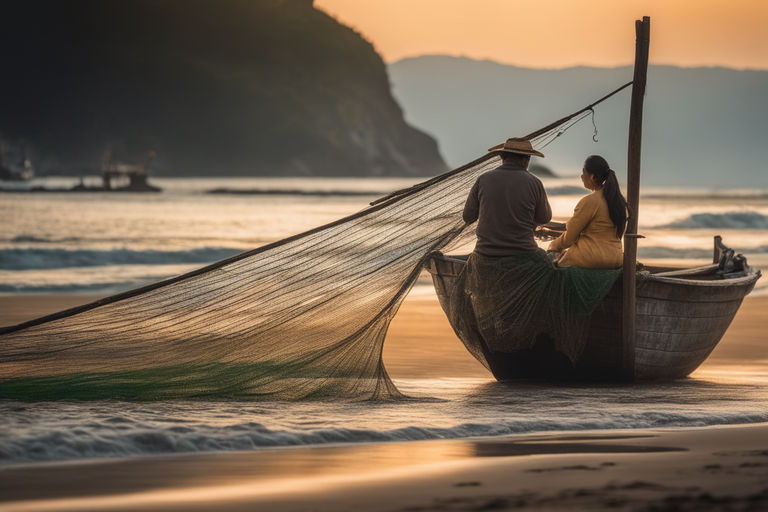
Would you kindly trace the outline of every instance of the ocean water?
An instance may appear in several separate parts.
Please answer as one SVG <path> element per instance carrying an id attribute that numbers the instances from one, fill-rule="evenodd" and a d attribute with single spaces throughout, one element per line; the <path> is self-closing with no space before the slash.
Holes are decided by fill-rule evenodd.
<path id="1" fill-rule="evenodd" d="M 123 457 L 244 450 L 351 443 L 371 443 L 506 435 L 524 433 L 595 429 L 664 428 L 768 422 L 768 374 L 764 368 L 743 369 L 730 377 L 727 367 L 708 370 L 691 379 L 663 384 L 611 385 L 549 385 L 500 383 L 489 379 L 448 378 L 395 380 L 411 400 L 378 402 L 323 401 L 306 402 L 181 401 L 132 403 L 120 402 L 57 402 L 25 403 L 0 401 L 0 466 L 103 457 Z"/>
<path id="2" fill-rule="evenodd" d="M 488 379 L 396 379 L 396 385 L 413 399 L 393 402 L 282 402 L 184 401 L 141 403 L 105 402 L 59 402 L 27 403 L 0 401 L 0 464 L 22 464 L 87 458 L 256 449 L 332 443 L 369 442 L 485 436 L 538 431 L 711 425 L 768 421 L 768 373 L 762 365 L 751 368 L 706 367 L 690 379 L 676 383 L 630 386 L 576 386 L 501 384 Z M 421 181 L 414 179 L 154 179 L 165 191 L 159 194 L 99 193 L 2 193 L 0 201 L 0 293 L 16 296 L 38 293 L 113 294 L 169 277 L 320 225 L 364 208 L 376 197 Z M 711 190 L 691 189 L 644 189 L 640 209 L 640 260 L 645 262 L 695 265 L 711 263 L 713 234 L 722 235 L 726 244 L 746 255 L 751 265 L 768 271 L 768 190 Z M 544 180 L 556 218 L 565 221 L 583 193 L 577 178 Z M 254 195 L 206 193 L 221 188 L 273 192 Z M 434 293 L 429 285 L 419 285 L 411 292 L 426 297 Z M 752 294 L 768 295 L 765 277 Z M 47 186 L 73 185 L 62 178 L 48 181 Z"/>
<path id="3" fill-rule="evenodd" d="M 153 179 L 165 191 L 159 194 L 95 193 L 2 194 L 0 207 L 0 273 L 0 293 L 39 292 L 109 294 L 154 282 L 318 226 L 365 208 L 370 201 L 388 192 L 418 183 L 418 179 L 251 178 L 247 179 Z M 713 234 L 723 235 L 726 244 L 747 255 L 750 265 L 768 268 L 768 190 L 645 189 L 640 210 L 640 233 L 647 237 L 638 244 L 640 261 L 694 264 L 711 263 Z M 565 221 L 585 189 L 578 187 L 578 179 L 545 179 L 555 217 Z M 205 193 L 217 189 L 284 191 L 289 193 L 248 195 Z M 44 183 L 50 187 L 64 187 L 75 183 L 61 177 Z M 768 283 L 758 282 L 758 293 L 763 293 Z"/>

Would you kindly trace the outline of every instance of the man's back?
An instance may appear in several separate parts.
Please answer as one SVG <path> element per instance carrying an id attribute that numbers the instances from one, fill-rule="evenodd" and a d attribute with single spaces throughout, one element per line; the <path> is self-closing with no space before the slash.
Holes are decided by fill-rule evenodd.
<path id="1" fill-rule="evenodd" d="M 463 217 L 467 223 L 478 219 L 476 252 L 488 256 L 505 256 L 527 251 L 536 251 L 538 247 L 532 235 L 536 227 L 551 221 L 551 211 L 544 188 L 540 180 L 519 165 L 506 163 L 495 169 L 480 176 L 471 191 L 464 208 Z"/>

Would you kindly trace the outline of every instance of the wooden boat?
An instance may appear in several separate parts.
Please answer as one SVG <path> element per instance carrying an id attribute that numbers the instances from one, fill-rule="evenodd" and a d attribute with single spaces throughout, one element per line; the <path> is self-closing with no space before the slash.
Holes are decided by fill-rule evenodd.
<path id="1" fill-rule="evenodd" d="M 696 369 L 713 350 L 729 326 L 743 299 L 754 287 L 761 272 L 748 266 L 744 257 L 722 245 L 720 237 L 716 237 L 713 265 L 693 268 L 646 268 L 637 272 L 636 258 L 638 217 L 630 214 L 624 235 L 624 256 L 622 276 L 590 317 L 584 350 L 574 362 L 556 350 L 554 341 L 542 334 L 537 337 L 532 348 L 520 351 L 510 342 L 494 339 L 491 350 L 471 319 L 461 318 L 455 321 L 466 320 L 464 330 L 452 325 L 468 351 L 500 380 L 519 378 L 580 378 L 604 380 L 655 380 L 683 378 Z M 650 17 L 635 21 L 636 49 L 630 113 L 627 171 L 627 199 L 629 212 L 638 212 L 643 99 L 646 85 L 650 31 Z M 438 252 L 432 255 L 427 265 L 442 307 L 453 325 L 449 299 L 467 256 L 448 256 Z M 543 235 L 554 234 L 565 227 L 549 224 L 543 231 Z M 540 131 L 528 136 L 533 139 Z"/>
<path id="2" fill-rule="evenodd" d="M 640 380 L 666 380 L 686 377 L 704 361 L 719 342 L 735 315 L 743 299 L 754 287 L 761 274 L 759 270 L 749 267 L 744 258 L 721 244 L 720 237 L 715 237 L 715 256 L 713 264 L 694 268 L 670 268 L 648 267 L 637 272 L 636 303 L 636 338 L 634 360 L 635 369 L 634 378 Z M 454 328 L 469 352 L 499 380 L 522 378 L 609 380 L 622 380 L 622 280 L 619 279 L 591 316 L 586 347 L 574 365 L 545 339 L 530 351 L 490 351 L 478 331 L 462 335 Z M 449 318 L 448 299 L 457 277 L 466 263 L 466 256 L 451 256 L 435 252 L 426 268 L 431 274 L 441 306 Z"/>

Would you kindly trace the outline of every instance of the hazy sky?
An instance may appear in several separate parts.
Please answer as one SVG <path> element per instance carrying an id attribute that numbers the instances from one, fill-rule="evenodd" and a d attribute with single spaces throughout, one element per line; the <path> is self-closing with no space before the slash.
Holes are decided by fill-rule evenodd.
<path id="1" fill-rule="evenodd" d="M 651 62 L 658 64 L 672 64 L 684 66 L 723 66 L 737 68 L 768 69 L 768 0 L 461 0 L 315 0 L 315 5 L 360 32 L 372 43 L 387 62 L 424 54 L 445 54 L 491 60 L 528 67 L 555 68 L 577 65 L 611 66 L 630 64 L 634 56 L 634 20 L 646 15 L 651 16 Z"/>

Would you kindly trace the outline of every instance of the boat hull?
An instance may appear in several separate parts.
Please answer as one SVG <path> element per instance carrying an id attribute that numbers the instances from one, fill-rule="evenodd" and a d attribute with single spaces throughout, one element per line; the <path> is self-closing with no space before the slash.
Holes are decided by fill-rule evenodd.
<path id="1" fill-rule="evenodd" d="M 716 275 L 716 265 L 675 272 L 638 273 L 636 327 L 635 380 L 668 380 L 686 377 L 706 359 L 724 335 L 745 296 L 751 291 L 760 275 L 759 271 L 749 268 L 744 276 L 725 280 Z M 591 316 L 586 347 L 574 365 L 563 355 L 555 351 L 552 343 L 545 338 L 541 338 L 534 349 L 522 351 L 490 351 L 478 332 L 456 332 L 470 353 L 499 380 L 540 378 L 555 379 L 622 380 L 622 283 L 620 278 Z M 465 264 L 466 257 L 452 257 L 435 252 L 428 266 L 441 306 L 449 318 L 449 297 L 458 276 Z"/>

